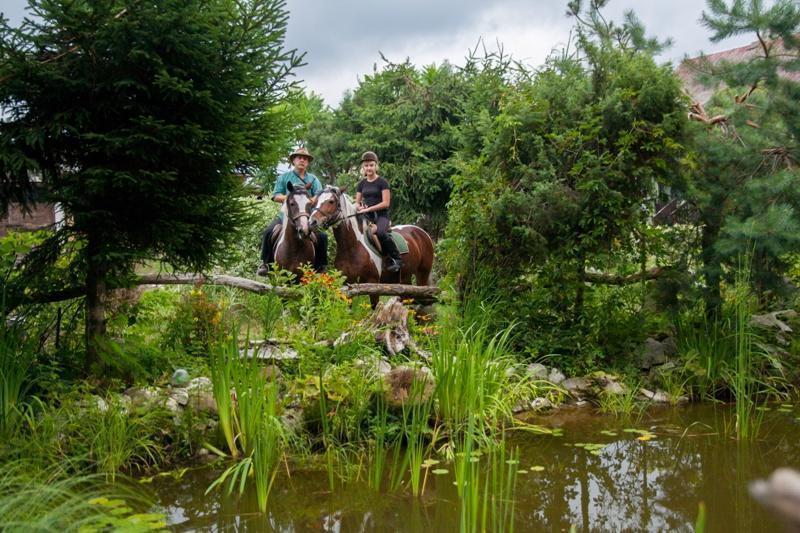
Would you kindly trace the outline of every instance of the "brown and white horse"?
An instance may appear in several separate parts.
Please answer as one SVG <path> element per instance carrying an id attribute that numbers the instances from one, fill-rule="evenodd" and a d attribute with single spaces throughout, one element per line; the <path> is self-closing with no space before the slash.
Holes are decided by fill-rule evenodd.
<path id="1" fill-rule="evenodd" d="M 335 265 L 344 275 L 348 283 L 394 283 L 411 284 L 413 277 L 417 285 L 424 286 L 429 285 L 434 253 L 434 246 L 431 238 L 423 229 L 412 225 L 393 226 L 391 230 L 402 235 L 408 245 L 409 251 L 403 255 L 403 266 L 399 273 L 391 273 L 384 270 L 384 258 L 367 245 L 369 225 L 365 217 L 357 214 L 355 205 L 342 189 L 332 186 L 328 186 L 318 195 L 316 205 L 312 212 L 310 225 L 312 229 L 318 226 L 325 228 L 332 227 L 337 244 Z M 378 296 L 370 296 L 373 306 L 377 304 Z"/>
<path id="2" fill-rule="evenodd" d="M 312 205 L 311 198 L 306 188 L 295 187 L 289 182 L 288 187 L 288 194 L 281 208 L 282 220 L 283 220 L 280 232 L 274 242 L 274 256 L 276 264 L 282 268 L 299 276 L 301 275 L 300 266 L 306 263 L 314 263 L 314 245 L 311 239 L 311 231 L 309 225 L 309 212 Z"/>

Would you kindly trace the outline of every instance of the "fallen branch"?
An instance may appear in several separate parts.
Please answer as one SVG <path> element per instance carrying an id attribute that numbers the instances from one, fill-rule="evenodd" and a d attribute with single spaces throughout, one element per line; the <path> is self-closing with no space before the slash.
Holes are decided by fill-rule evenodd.
<path id="1" fill-rule="evenodd" d="M 137 285 L 193 285 L 202 284 L 226 286 L 260 294 L 273 293 L 282 298 L 289 299 L 299 299 L 301 295 L 296 288 L 270 285 L 245 278 L 225 275 L 214 275 L 208 276 L 200 274 L 154 274 L 140 276 L 137 281 Z"/>

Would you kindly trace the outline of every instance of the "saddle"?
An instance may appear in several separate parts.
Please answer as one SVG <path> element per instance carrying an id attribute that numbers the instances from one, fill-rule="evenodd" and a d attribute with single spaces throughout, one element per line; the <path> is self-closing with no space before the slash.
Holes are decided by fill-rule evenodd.
<path id="1" fill-rule="evenodd" d="M 370 222 L 367 226 L 367 232 L 369 237 L 367 241 L 379 255 L 383 255 L 383 250 L 377 235 L 377 224 Z M 394 240 L 400 254 L 407 254 L 409 251 L 408 244 L 401 234 L 390 230 L 389 234 Z"/>

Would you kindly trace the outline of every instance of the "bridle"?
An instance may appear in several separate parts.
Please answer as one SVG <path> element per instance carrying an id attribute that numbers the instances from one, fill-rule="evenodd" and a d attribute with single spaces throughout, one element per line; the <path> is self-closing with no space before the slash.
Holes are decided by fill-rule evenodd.
<path id="1" fill-rule="evenodd" d="M 330 215 L 325 215 L 325 220 L 321 225 L 322 229 L 326 229 L 336 227 L 347 219 L 358 215 L 358 213 L 346 216 L 342 215 L 341 197 L 343 193 L 336 188 L 328 186 L 324 190 L 323 192 L 330 192 L 336 199 L 336 210 Z M 320 210 L 320 206 L 317 206 L 312 209 L 311 215 Z"/>
<path id="2" fill-rule="evenodd" d="M 299 228 L 297 221 L 303 217 L 309 218 L 310 214 L 304 209 L 302 209 L 294 216 L 289 217 L 292 223 L 295 227 L 295 228 Z M 288 207 L 287 209 L 287 217 L 288 215 Z M 306 192 L 305 194 L 307 196 L 308 196 Z"/>

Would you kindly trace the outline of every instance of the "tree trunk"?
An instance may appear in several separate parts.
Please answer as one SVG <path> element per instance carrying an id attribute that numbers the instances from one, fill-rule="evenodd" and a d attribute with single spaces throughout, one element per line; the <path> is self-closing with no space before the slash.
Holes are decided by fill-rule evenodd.
<path id="1" fill-rule="evenodd" d="M 90 237 L 87 245 L 88 263 L 86 282 L 86 319 L 85 323 L 86 345 L 86 354 L 85 367 L 87 371 L 101 363 L 100 352 L 102 340 L 106 333 L 106 321 L 105 312 L 107 285 L 107 278 L 108 269 L 99 252 L 99 244 Z"/>

